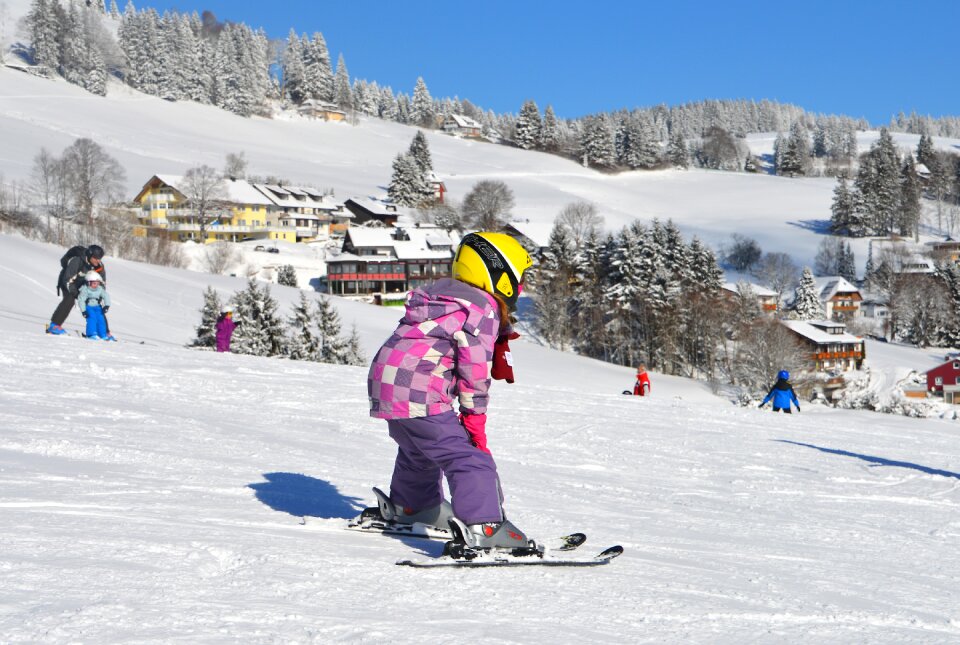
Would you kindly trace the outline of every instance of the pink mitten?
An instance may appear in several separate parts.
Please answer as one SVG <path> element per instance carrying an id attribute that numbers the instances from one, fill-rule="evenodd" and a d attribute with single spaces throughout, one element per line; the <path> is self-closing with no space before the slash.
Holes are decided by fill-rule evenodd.
<path id="1" fill-rule="evenodd" d="M 485 431 L 486 418 L 486 414 L 464 414 L 460 417 L 463 425 L 469 435 L 472 442 L 477 448 L 489 454 L 491 454 L 486 444 L 487 443 Z"/>

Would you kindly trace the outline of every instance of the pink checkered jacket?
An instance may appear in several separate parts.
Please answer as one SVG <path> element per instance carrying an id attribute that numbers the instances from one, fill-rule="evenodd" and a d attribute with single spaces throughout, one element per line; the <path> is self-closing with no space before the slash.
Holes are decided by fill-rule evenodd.
<path id="1" fill-rule="evenodd" d="M 456 280 L 442 279 L 426 287 L 413 290 L 408 294 L 405 314 L 396 330 L 376 354 L 368 374 L 368 392 L 372 417 L 387 419 L 398 419 L 431 416 L 452 410 L 453 397 L 458 397 L 460 412 L 478 414 L 486 413 L 490 380 L 490 368 L 500 323 L 499 307 L 493 297 L 481 290 Z"/>

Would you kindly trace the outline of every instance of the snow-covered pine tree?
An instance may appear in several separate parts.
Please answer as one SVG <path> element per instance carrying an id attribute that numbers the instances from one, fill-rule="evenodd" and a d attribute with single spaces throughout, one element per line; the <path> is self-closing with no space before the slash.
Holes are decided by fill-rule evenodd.
<path id="1" fill-rule="evenodd" d="M 609 271 L 606 265 L 605 242 L 596 228 L 590 228 L 579 249 L 575 252 L 572 270 L 572 292 L 571 303 L 574 329 L 579 330 L 575 337 L 575 348 L 579 354 L 610 361 L 605 320 L 606 306 L 604 295 L 607 285 L 605 281 Z"/>
<path id="2" fill-rule="evenodd" d="M 291 264 L 280 265 L 278 270 L 277 283 L 282 286 L 297 287 L 298 285 L 297 277 L 295 268 Z"/>
<path id="3" fill-rule="evenodd" d="M 411 123 L 424 127 L 435 127 L 434 118 L 433 100 L 422 77 L 418 77 L 414 91 L 409 118 Z"/>
<path id="4" fill-rule="evenodd" d="M 306 98 L 312 98 L 322 101 L 331 102 L 335 99 L 334 92 L 333 71 L 329 52 L 324 37 L 320 32 L 315 32 L 311 40 L 304 35 L 301 41 L 301 49 L 303 57 L 304 78 L 303 91 Z"/>
<path id="5" fill-rule="evenodd" d="M 220 298 L 216 290 L 209 285 L 204 292 L 204 303 L 201 309 L 201 320 L 196 329 L 196 336 L 191 345 L 195 347 L 216 347 L 216 324 L 222 309 Z"/>
<path id="6" fill-rule="evenodd" d="M 823 320 L 825 315 L 813 274 L 809 267 L 805 267 L 802 274 L 799 285 L 796 289 L 792 310 L 793 317 L 798 320 Z"/>
<path id="7" fill-rule="evenodd" d="M 524 102 L 516 121 L 514 141 L 519 148 L 527 150 L 536 149 L 541 147 L 543 125 L 541 119 L 539 109 L 535 101 L 528 100 Z"/>
<path id="8" fill-rule="evenodd" d="M 776 174 L 779 175 L 783 174 L 783 169 L 784 155 L 786 151 L 786 141 L 782 133 L 778 132 L 774 141 L 773 148 L 773 153 L 774 169 Z"/>
<path id="9" fill-rule="evenodd" d="M 948 314 L 942 327 L 938 344 L 942 346 L 960 348 L 960 264 L 954 263 L 948 263 L 938 271 L 945 284 L 948 297 L 947 308 Z"/>
<path id="10" fill-rule="evenodd" d="M 544 112 L 543 123 L 541 134 L 541 145 L 543 150 L 550 152 L 555 152 L 559 150 L 561 144 L 559 124 L 557 118 L 551 105 L 547 105 Z"/>
<path id="11" fill-rule="evenodd" d="M 929 164 L 936 154 L 933 144 L 932 137 L 925 133 L 922 133 L 920 137 L 918 144 L 916 156 L 917 156 L 917 162 L 926 165 L 929 169 Z"/>
<path id="12" fill-rule="evenodd" d="M 551 232 L 547 248 L 544 252 L 537 272 L 535 304 L 537 313 L 536 326 L 538 334 L 551 346 L 564 351 L 575 339 L 574 311 L 571 305 L 573 295 L 572 282 L 574 275 L 574 247 L 567 228 L 557 221 Z"/>
<path id="13" fill-rule="evenodd" d="M 835 234 L 852 234 L 855 229 L 859 228 L 855 220 L 856 198 L 847 185 L 847 177 L 841 173 L 834 191 L 833 201 L 831 207 L 831 231 Z"/>
<path id="14" fill-rule="evenodd" d="M 320 340 L 316 331 L 315 306 L 307 298 L 306 294 L 301 291 L 299 304 L 295 306 L 288 321 L 290 328 L 290 335 L 288 343 L 288 355 L 291 360 L 320 361 Z"/>
<path id="15" fill-rule="evenodd" d="M 840 247 L 843 251 L 838 260 L 837 273 L 839 275 L 853 284 L 856 284 L 856 268 L 855 257 L 849 242 L 844 246 L 842 242 Z"/>
<path id="16" fill-rule="evenodd" d="M 803 124 L 797 120 L 791 127 L 790 134 L 786 142 L 786 148 L 782 155 L 779 174 L 787 176 L 805 175 L 809 167 L 810 147 L 809 134 Z"/>
<path id="17" fill-rule="evenodd" d="M 335 102 L 340 109 L 349 113 L 354 110 L 353 94 L 348 71 L 344 59 L 342 52 L 338 58 L 336 70 L 334 78 L 334 92 Z"/>
<path id="18" fill-rule="evenodd" d="M 320 361 L 325 363 L 338 364 L 346 364 L 346 344 L 340 336 L 341 330 L 341 323 L 339 314 L 328 297 L 321 297 L 317 303 L 316 317 L 320 347 Z"/>
<path id="19" fill-rule="evenodd" d="M 110 0 L 110 17 L 116 20 L 120 18 L 121 16 L 117 3 L 117 0 Z"/>
<path id="20" fill-rule="evenodd" d="M 398 121 L 398 106 L 391 87 L 387 86 L 381 88 L 377 108 L 379 117 L 385 120 Z"/>
<path id="21" fill-rule="evenodd" d="M 901 196 L 899 155 L 888 129 L 881 129 L 879 139 L 861 161 L 855 184 L 858 197 L 857 213 L 862 219 L 864 231 L 850 231 L 854 235 L 885 235 L 894 231 L 898 218 Z"/>
<path id="22" fill-rule="evenodd" d="M 354 323 L 351 327 L 351 334 L 346 338 L 343 354 L 343 364 L 354 366 L 365 366 L 367 363 L 366 355 L 362 349 L 357 327 Z"/>
<path id="23" fill-rule="evenodd" d="M 900 202 L 898 227 L 900 235 L 907 236 L 914 236 L 917 241 L 919 238 L 919 228 L 921 213 L 921 195 L 922 189 L 912 155 L 906 154 L 900 173 Z"/>
<path id="24" fill-rule="evenodd" d="M 307 97 L 303 45 L 295 30 L 291 28 L 281 59 L 282 88 L 285 96 L 295 104 L 300 105 Z"/>
<path id="25" fill-rule="evenodd" d="M 239 323 L 231 341 L 231 349 L 234 353 L 247 354 L 258 356 L 276 356 L 284 354 L 286 341 L 283 325 L 277 314 L 278 305 L 266 284 L 261 288 L 251 279 L 246 289 L 234 295 L 235 306 L 234 319 Z"/>
<path id="26" fill-rule="evenodd" d="M 388 190 L 388 196 L 395 204 L 403 206 L 416 206 L 422 199 L 424 193 L 423 186 L 423 176 L 417 163 L 409 153 L 402 153 L 397 155 L 392 166 L 392 174 Z"/>
<path id="27" fill-rule="evenodd" d="M 56 0 L 33 0 L 29 12 L 25 18 L 25 27 L 31 42 L 34 64 L 45 66 L 50 73 L 57 73 L 60 66 L 60 46 L 58 42 L 58 37 L 62 30 L 58 22 L 58 13 L 54 11 L 50 2 Z"/>
<path id="28" fill-rule="evenodd" d="M 584 122 L 580 138 L 580 153 L 583 164 L 589 167 L 593 166 L 605 168 L 612 168 L 616 162 L 616 155 L 613 132 L 605 114 L 600 116 L 590 117 Z"/>
<path id="29" fill-rule="evenodd" d="M 62 46 L 60 60 L 61 64 L 60 73 L 67 82 L 83 87 L 86 79 L 88 59 L 87 43 L 84 19 L 80 9 L 75 2 L 71 2 L 69 8 L 62 36 Z"/>
<path id="30" fill-rule="evenodd" d="M 633 117 L 628 121 L 626 129 L 626 142 L 622 160 L 630 169 L 652 168 L 660 162 L 660 146 L 654 135 L 652 124 L 644 115 L 640 114 Z"/>
<path id="31" fill-rule="evenodd" d="M 671 133 L 666 153 L 667 158 L 674 167 L 685 169 L 689 167 L 689 155 L 686 142 L 678 129 Z"/>
<path id="32" fill-rule="evenodd" d="M 428 142 L 422 130 L 418 130 L 411 142 L 408 153 L 416 163 L 424 178 L 428 177 L 433 170 L 432 157 L 429 148 Z"/>

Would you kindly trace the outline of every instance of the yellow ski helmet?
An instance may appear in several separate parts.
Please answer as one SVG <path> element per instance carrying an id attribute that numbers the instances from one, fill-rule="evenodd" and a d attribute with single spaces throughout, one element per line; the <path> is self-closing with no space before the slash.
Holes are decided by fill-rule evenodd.
<path id="1" fill-rule="evenodd" d="M 528 252 L 512 237 L 503 233 L 485 232 L 470 233 L 462 239 L 453 264 L 453 277 L 501 298 L 511 311 L 515 310 L 524 272 L 532 266 L 533 262 Z"/>

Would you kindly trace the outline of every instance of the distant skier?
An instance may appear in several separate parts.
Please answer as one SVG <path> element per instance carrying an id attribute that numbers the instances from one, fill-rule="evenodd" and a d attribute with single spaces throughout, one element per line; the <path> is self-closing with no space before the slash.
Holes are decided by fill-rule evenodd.
<path id="1" fill-rule="evenodd" d="M 92 245 L 88 247 L 78 246 L 72 247 L 61 259 L 61 270 L 58 277 L 57 290 L 62 299 L 52 316 L 51 321 L 46 329 L 47 333 L 59 335 L 67 333 L 62 327 L 76 302 L 80 289 L 84 283 L 85 277 L 89 272 L 94 271 L 99 274 L 102 285 L 106 283 L 106 272 L 102 261 L 104 254 L 103 248 L 97 245 Z"/>
<path id="2" fill-rule="evenodd" d="M 453 265 L 453 279 L 443 279 L 408 293 L 405 313 L 398 327 L 375 355 L 368 377 L 371 416 L 387 420 L 390 435 L 399 445 L 389 496 L 399 522 L 421 522 L 444 528 L 453 514 L 466 526 L 465 541 L 471 546 L 484 548 L 527 546 L 527 537 L 504 516 L 497 467 L 487 445 L 485 430 L 487 402 L 491 376 L 512 379 L 512 373 L 490 372 L 488 367 L 498 351 L 509 365 L 507 339 L 512 338 L 509 313 L 515 310 L 525 271 L 533 264 L 529 255 L 517 241 L 503 233 L 480 232 L 467 235 L 460 244 Z M 452 498 L 452 506 L 443 499 L 442 476 L 447 478 Z M 459 415 L 453 411 L 452 398 L 458 397 Z"/>
<path id="3" fill-rule="evenodd" d="M 781 370 L 778 374 L 777 380 L 766 397 L 758 407 L 762 407 L 772 399 L 774 412 L 782 411 L 788 414 L 791 414 L 791 401 L 796 407 L 798 412 L 800 412 L 800 406 L 797 396 L 789 382 L 790 374 L 785 370 Z"/>
<path id="4" fill-rule="evenodd" d="M 103 340 L 112 341 L 117 340 L 108 332 L 104 314 L 110 309 L 110 297 L 103 285 L 101 276 L 95 271 L 90 271 L 84 278 L 85 283 L 79 290 L 77 301 L 81 312 L 86 321 L 86 338 L 93 340 Z"/>
<path id="5" fill-rule="evenodd" d="M 232 335 L 237 325 L 233 319 L 233 306 L 226 305 L 222 310 L 216 324 L 216 352 L 230 352 Z"/>
<path id="6" fill-rule="evenodd" d="M 633 393 L 635 395 L 644 396 L 650 392 L 651 386 L 649 375 L 646 370 L 645 365 L 641 363 L 637 368 L 636 381 Z"/>

